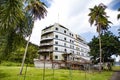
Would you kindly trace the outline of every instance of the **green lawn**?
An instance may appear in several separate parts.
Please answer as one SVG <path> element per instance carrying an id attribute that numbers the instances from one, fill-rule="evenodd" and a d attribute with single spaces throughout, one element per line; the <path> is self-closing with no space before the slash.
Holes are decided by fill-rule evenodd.
<path id="1" fill-rule="evenodd" d="M 46 69 L 45 72 L 45 78 L 44 80 L 108 80 L 111 76 L 113 72 L 107 71 L 105 71 L 100 74 L 99 72 L 89 72 L 85 73 L 84 71 L 73 70 L 69 71 L 71 70 L 56 69 L 54 71 L 54 77 L 53 74 L 53 70 L 51 69 Z M 43 80 L 43 71 L 42 69 L 32 67 L 28 67 L 27 72 L 26 79 L 24 79 L 24 74 L 23 75 L 19 75 L 19 73 L 20 67 L 16 67 L 12 66 L 13 67 L 7 66 L 0 66 L 0 80 Z M 24 73 L 24 71 L 22 72 Z M 24 69 L 25 71 L 25 68 Z"/>

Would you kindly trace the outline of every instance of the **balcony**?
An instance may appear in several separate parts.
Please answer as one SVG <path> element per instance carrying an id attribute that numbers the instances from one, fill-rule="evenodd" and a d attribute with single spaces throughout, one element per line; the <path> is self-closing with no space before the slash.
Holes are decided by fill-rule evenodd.
<path id="1" fill-rule="evenodd" d="M 42 36 L 52 33 L 54 30 L 53 30 L 49 29 L 51 30 L 42 31 Z"/>
<path id="2" fill-rule="evenodd" d="M 54 44 L 51 42 L 49 43 L 42 43 L 41 42 L 40 47 L 48 46 L 52 46 Z"/>
<path id="3" fill-rule="evenodd" d="M 41 43 L 43 41 L 49 41 L 53 39 L 52 35 L 51 37 L 44 37 L 41 39 Z"/>
<path id="4" fill-rule="evenodd" d="M 41 49 L 37 52 L 41 53 L 48 52 L 52 52 L 54 50 L 51 48 L 49 49 Z"/>

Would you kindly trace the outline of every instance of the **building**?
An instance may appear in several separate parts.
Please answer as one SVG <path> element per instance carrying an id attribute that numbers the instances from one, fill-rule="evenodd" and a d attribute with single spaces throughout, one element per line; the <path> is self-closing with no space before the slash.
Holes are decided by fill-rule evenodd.
<path id="1" fill-rule="evenodd" d="M 40 56 L 39 55 L 39 60 L 36 60 L 34 61 L 38 64 L 35 66 L 39 67 L 43 67 L 44 65 L 44 61 L 45 59 L 46 67 L 47 68 L 52 68 L 53 64 L 51 63 L 53 63 L 56 65 L 53 67 L 58 68 L 68 66 L 67 64 L 71 64 L 71 66 L 76 66 L 76 64 L 79 68 L 79 65 L 85 64 L 90 62 L 90 57 L 88 53 L 90 50 L 90 49 L 86 42 L 84 41 L 86 40 L 79 35 L 72 33 L 70 30 L 63 26 L 57 23 L 54 23 L 56 24 L 50 26 L 43 29 L 41 34 L 40 49 L 38 52 Z"/>

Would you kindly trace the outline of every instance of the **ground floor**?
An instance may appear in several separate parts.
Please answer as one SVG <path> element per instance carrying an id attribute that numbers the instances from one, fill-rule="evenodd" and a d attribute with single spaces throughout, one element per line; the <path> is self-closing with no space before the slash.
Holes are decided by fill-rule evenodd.
<path id="1" fill-rule="evenodd" d="M 82 69 L 82 70 L 86 68 L 87 66 L 87 69 L 90 64 L 90 62 L 83 63 L 83 62 L 74 61 L 70 61 L 56 60 L 46 60 L 34 59 L 34 63 L 35 67 L 40 68 L 45 68 L 52 69 L 50 68 L 58 69 L 62 69 L 60 68 L 66 69 L 64 68 L 78 69 Z"/>

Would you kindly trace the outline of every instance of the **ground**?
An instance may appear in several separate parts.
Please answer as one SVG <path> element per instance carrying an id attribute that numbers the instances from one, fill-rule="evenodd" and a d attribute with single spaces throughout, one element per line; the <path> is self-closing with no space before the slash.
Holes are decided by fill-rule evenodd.
<path id="1" fill-rule="evenodd" d="M 115 71 L 114 72 L 114 73 L 111 78 L 110 80 L 120 80 L 120 69 L 119 71 L 117 70 Z"/>

